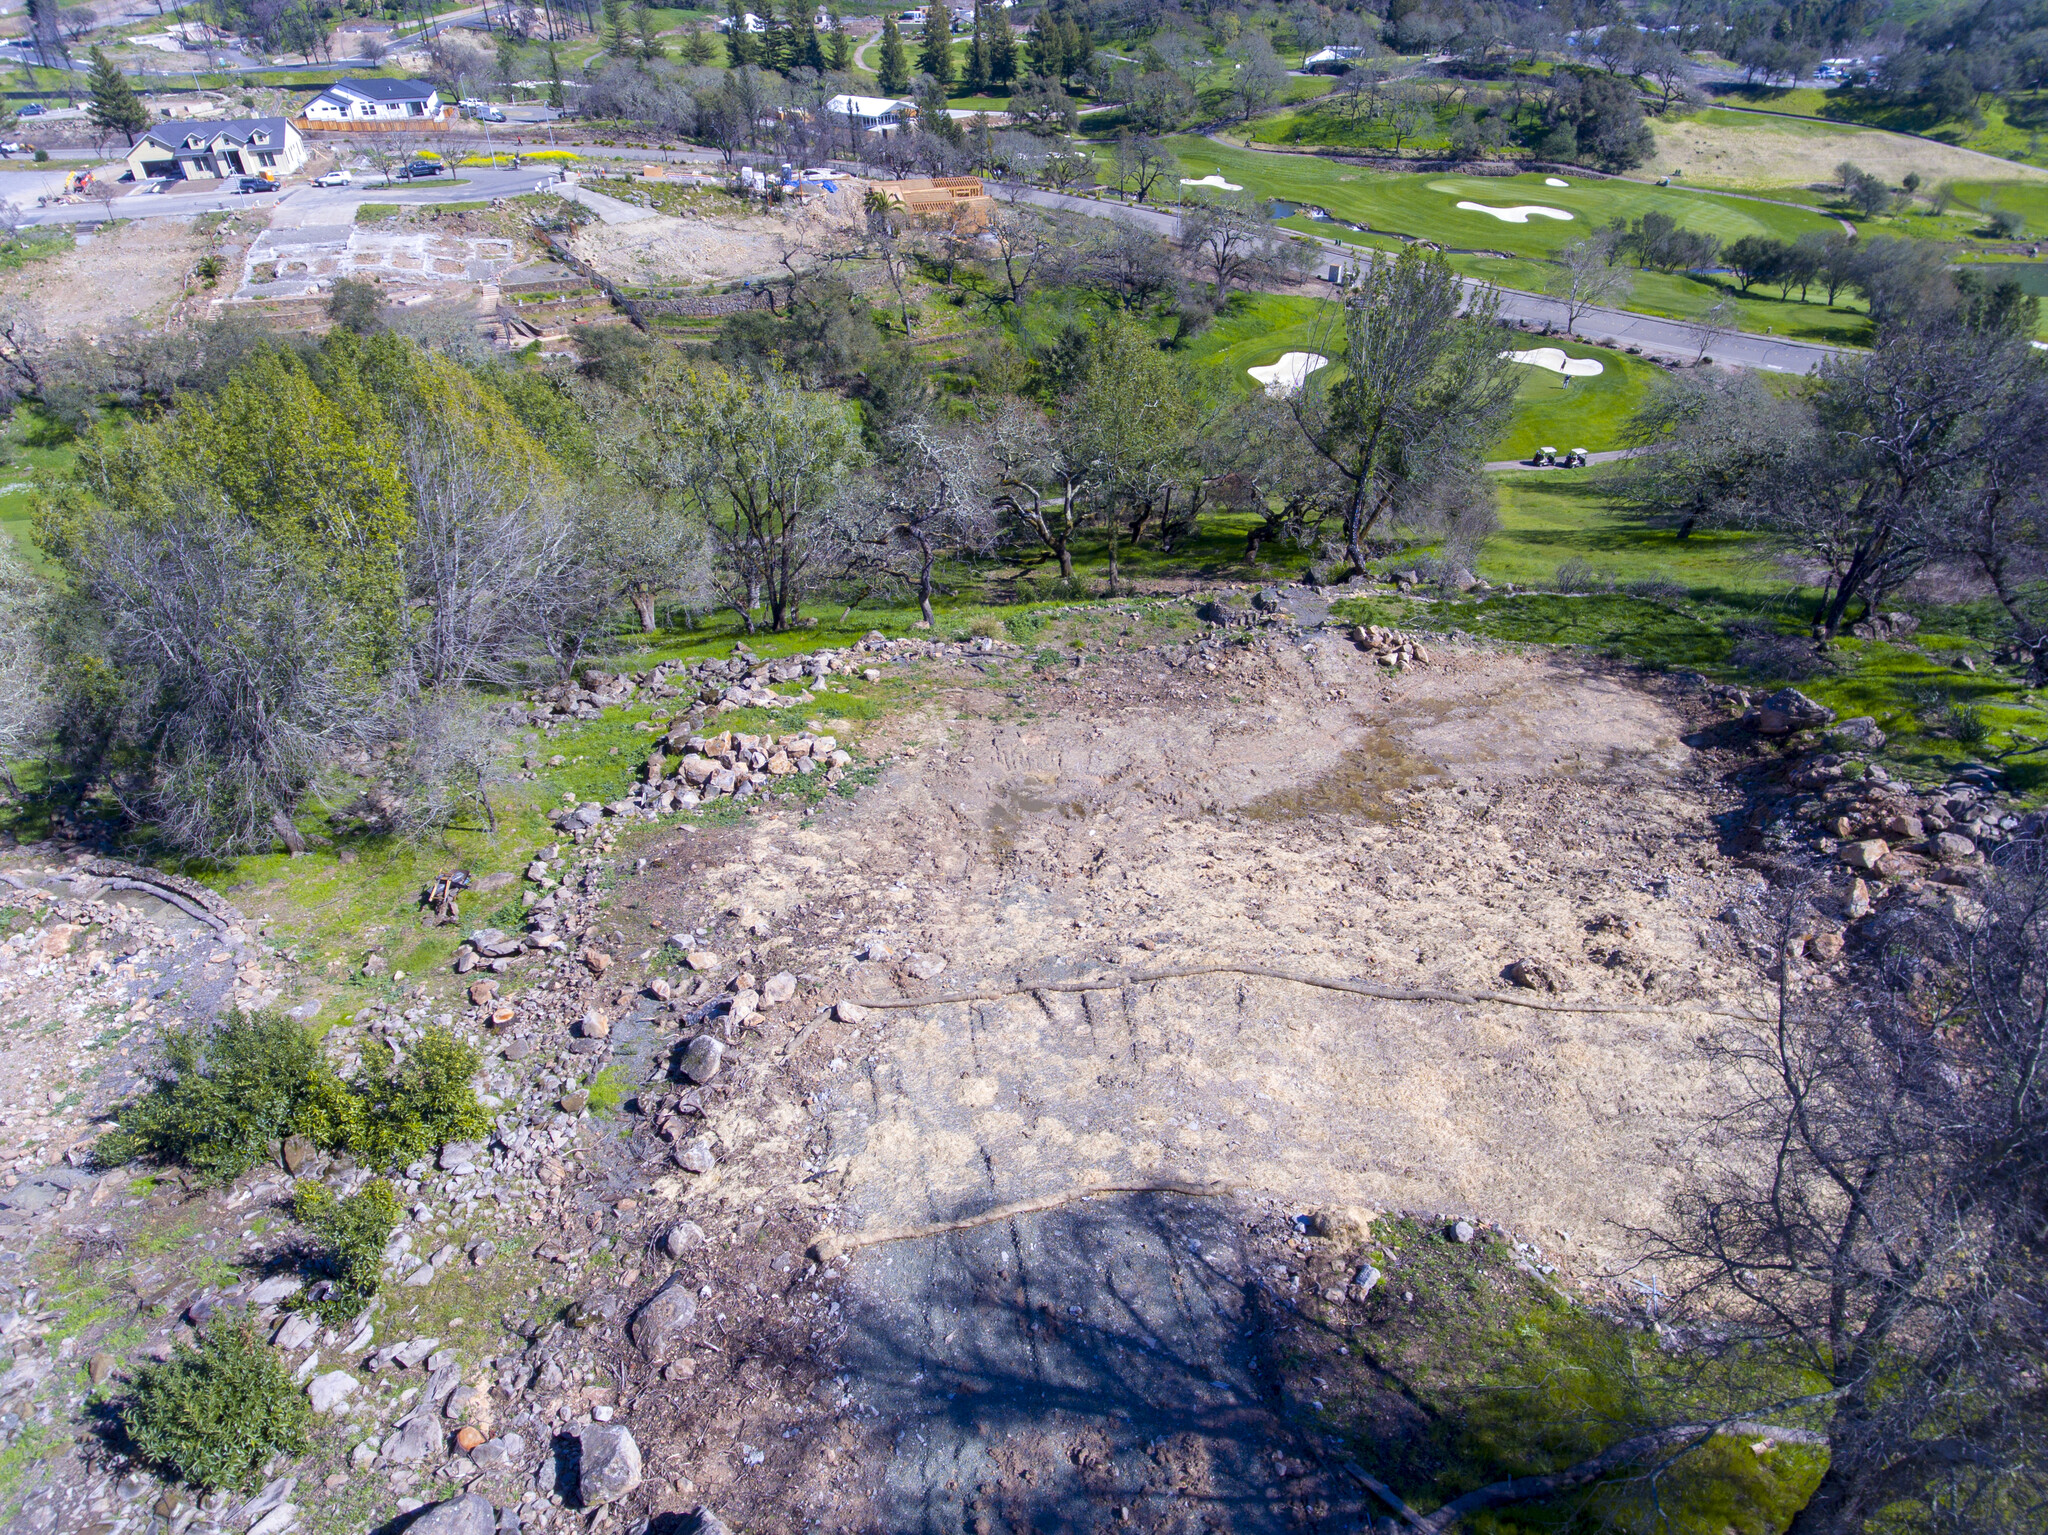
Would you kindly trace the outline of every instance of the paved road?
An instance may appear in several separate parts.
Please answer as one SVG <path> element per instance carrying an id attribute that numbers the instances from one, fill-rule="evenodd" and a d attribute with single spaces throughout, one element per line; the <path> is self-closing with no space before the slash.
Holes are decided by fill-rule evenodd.
<path id="1" fill-rule="evenodd" d="M 1702 353 L 1701 338 L 1693 326 L 1685 322 L 1604 307 L 1583 312 L 1573 334 L 1584 340 L 1623 347 L 1634 346 L 1647 353 L 1692 361 Z M 1752 369 L 1805 374 L 1842 349 L 1750 333 L 1726 332 L 1712 337 L 1704 350 L 1716 361 Z M 1069 209 L 1094 217 L 1121 218 L 1172 236 L 1178 216 L 1168 210 L 1126 205 L 1030 188 L 1009 187 L 1004 194 L 1041 206 Z M 1559 331 L 1565 330 L 1565 305 L 1547 296 L 1511 289 L 1501 289 L 1500 315 L 1505 319 L 1550 326 Z M 1327 251 L 1340 269 L 1357 264 L 1359 249 L 1327 237 L 1302 235 Z M 1485 286 L 1477 280 L 1465 279 L 1468 292 Z"/>
<path id="2" fill-rule="evenodd" d="M 177 217 L 212 211 L 235 211 L 266 206 L 277 209 L 279 221 L 297 225 L 349 221 L 338 211 L 370 199 L 401 204 L 483 200 L 520 195 L 542 189 L 556 180 L 554 170 L 528 167 L 517 171 L 467 171 L 459 184 L 433 181 L 385 184 L 369 178 L 350 187 L 327 189 L 300 183 L 275 194 L 240 194 L 232 191 L 232 182 L 223 182 L 221 191 L 130 193 L 112 203 L 117 218 Z M 105 204 L 91 200 L 80 204 L 27 207 L 18 215 L 26 225 L 39 226 L 103 222 L 109 213 Z M 319 214 L 333 209 L 336 218 L 324 221 Z M 33 188 L 25 196 L 33 204 Z"/>

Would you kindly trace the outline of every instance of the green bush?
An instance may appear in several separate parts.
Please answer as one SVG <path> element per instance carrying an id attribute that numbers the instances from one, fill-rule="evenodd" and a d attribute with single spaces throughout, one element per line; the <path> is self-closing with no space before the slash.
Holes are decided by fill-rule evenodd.
<path id="1" fill-rule="evenodd" d="M 313 1040 L 295 1022 L 277 1015 L 236 1016 L 218 1025 L 174 1036 L 167 1045 L 167 1069 L 147 1093 L 118 1112 L 118 1127 L 100 1140 L 95 1153 L 105 1166 L 143 1158 L 190 1167 L 208 1182 L 230 1182 L 266 1156 L 269 1144 L 290 1133 L 305 1133 L 322 1149 L 348 1152 L 369 1166 L 387 1166 L 424 1157 L 445 1141 L 476 1138 L 487 1132 L 490 1121 L 469 1084 L 480 1063 L 477 1052 L 441 1031 L 430 1031 L 393 1067 L 366 1061 L 356 1080 L 344 1083 L 326 1064 Z"/>
<path id="2" fill-rule="evenodd" d="M 298 1304 L 331 1325 L 341 1325 L 356 1316 L 378 1291 L 382 1251 L 403 1214 L 395 1189 L 383 1179 L 375 1179 L 347 1198 L 338 1198 L 330 1188 L 314 1180 L 301 1180 L 295 1189 L 294 1216 L 323 1244 L 322 1261 L 333 1276 L 332 1288 L 315 1298 L 310 1290 Z"/>
<path id="3" fill-rule="evenodd" d="M 180 1345 L 168 1361 L 144 1368 L 121 1412 L 123 1425 L 139 1456 L 196 1489 L 252 1489 L 260 1483 L 263 1466 L 276 1454 L 299 1455 L 308 1449 L 309 1405 L 284 1365 L 257 1335 L 247 1318 L 217 1319 L 193 1346 Z"/>
<path id="4" fill-rule="evenodd" d="M 447 1141 L 479 1138 L 489 1131 L 490 1121 L 469 1084 L 481 1061 L 477 1052 L 441 1030 L 429 1030 L 394 1067 L 377 1065 L 366 1059 L 355 1081 L 345 1083 L 326 1072 L 313 1081 L 297 1125 L 322 1147 L 347 1151 L 368 1166 L 404 1164 L 426 1155 Z"/>
<path id="5" fill-rule="evenodd" d="M 318 1049 L 300 1026 L 282 1016 L 234 1015 L 209 1028 L 195 1027 L 170 1036 L 166 1042 L 166 1069 L 145 1094 L 119 1111 L 116 1129 L 100 1139 L 94 1151 L 103 1165 L 118 1165 L 140 1158 L 189 1167 L 210 1183 L 229 1183 L 267 1156 L 267 1143 L 289 1133 L 307 1082 L 320 1067 Z"/>

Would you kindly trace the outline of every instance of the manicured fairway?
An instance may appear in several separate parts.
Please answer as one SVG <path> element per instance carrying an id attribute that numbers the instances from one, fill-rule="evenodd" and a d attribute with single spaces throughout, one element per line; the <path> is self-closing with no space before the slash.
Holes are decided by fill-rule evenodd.
<path id="1" fill-rule="evenodd" d="M 1654 365 L 1612 350 L 1503 331 L 1503 350 L 1558 345 L 1571 357 L 1599 359 L 1603 374 L 1566 383 L 1558 375 L 1527 365 L 1517 367 L 1522 377 L 1515 412 L 1500 441 L 1488 453 L 1489 459 L 1524 458 L 1541 445 L 1604 451 L 1622 446 L 1622 427 L 1660 370 Z M 1273 363 L 1288 351 L 1312 352 L 1335 358 L 1343 346 L 1342 316 L 1335 305 L 1304 298 L 1258 295 L 1238 301 L 1187 347 L 1190 359 L 1215 370 L 1225 388 L 1248 393 L 1259 387 L 1246 370 Z"/>
<path id="2" fill-rule="evenodd" d="M 1731 241 L 1751 234 L 1790 240 L 1810 231 L 1838 231 L 1837 222 L 1814 211 L 1679 187 L 1664 188 L 1630 182 L 1569 177 L 1568 187 L 1549 186 L 1541 173 L 1504 178 L 1419 173 L 1381 173 L 1314 156 L 1241 150 L 1202 139 L 1182 137 L 1168 141 L 1180 160 L 1183 176 L 1196 179 L 1216 172 L 1264 197 L 1322 207 L 1335 217 L 1373 229 L 1423 238 L 1461 249 L 1496 250 L 1518 255 L 1544 256 L 1619 219 L 1662 211 L 1685 226 Z M 1569 220 L 1533 215 L 1524 222 L 1508 222 L 1483 211 L 1458 209 L 1460 201 L 1496 208 L 1546 207 L 1573 215 Z"/>

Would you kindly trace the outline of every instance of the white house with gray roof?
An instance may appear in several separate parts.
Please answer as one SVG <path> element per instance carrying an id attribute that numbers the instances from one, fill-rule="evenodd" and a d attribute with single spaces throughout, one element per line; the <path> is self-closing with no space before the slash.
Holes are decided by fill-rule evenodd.
<path id="1" fill-rule="evenodd" d="M 425 81 L 379 78 L 340 79 L 311 100 L 301 114 L 311 122 L 399 122 L 409 120 L 438 120 L 444 109 L 436 87 Z"/>
<path id="2" fill-rule="evenodd" d="M 242 120 L 160 123 L 147 130 L 127 153 L 126 162 L 136 179 L 220 179 L 248 175 L 279 179 L 298 170 L 308 158 L 304 140 L 293 125 L 285 118 L 255 118 Z"/>

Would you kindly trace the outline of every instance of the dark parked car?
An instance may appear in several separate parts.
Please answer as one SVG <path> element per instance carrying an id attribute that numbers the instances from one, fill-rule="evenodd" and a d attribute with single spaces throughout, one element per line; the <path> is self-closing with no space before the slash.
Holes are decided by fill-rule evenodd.
<path id="1" fill-rule="evenodd" d="M 444 166 L 438 161 L 415 161 L 409 163 L 397 172 L 398 179 L 412 179 L 436 176 L 442 173 Z"/>
<path id="2" fill-rule="evenodd" d="M 45 115 L 48 109 L 43 103 L 31 102 L 23 105 L 17 111 L 17 116 L 24 117 L 34 117 Z"/>
<path id="3" fill-rule="evenodd" d="M 251 193 L 274 192 L 279 190 L 279 183 L 260 176 L 244 176 L 240 178 L 237 190 L 241 193 Z"/>

